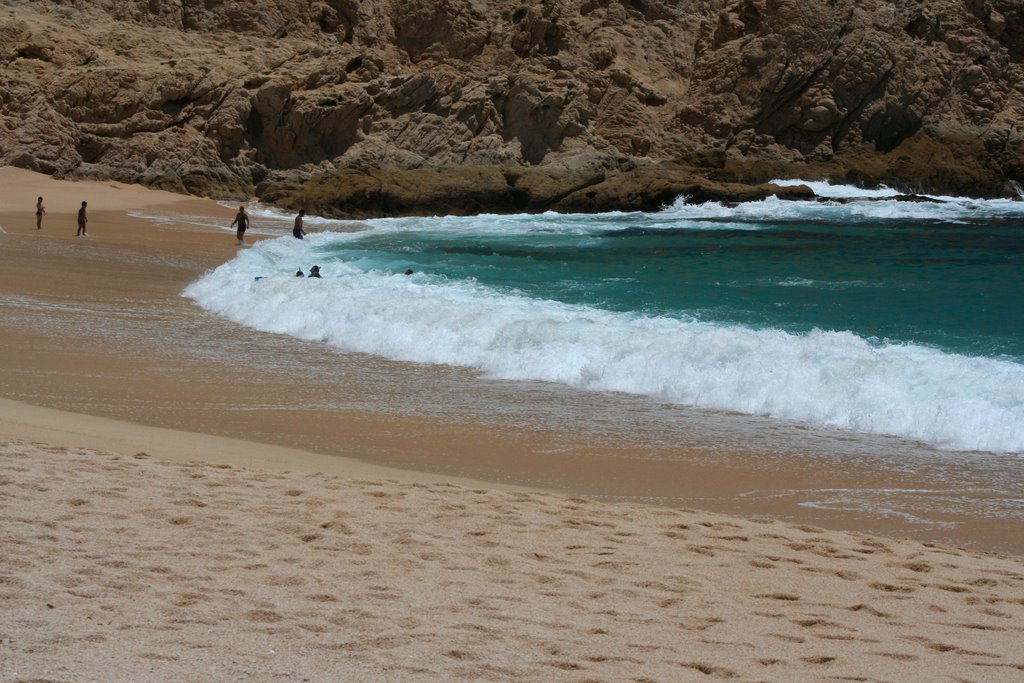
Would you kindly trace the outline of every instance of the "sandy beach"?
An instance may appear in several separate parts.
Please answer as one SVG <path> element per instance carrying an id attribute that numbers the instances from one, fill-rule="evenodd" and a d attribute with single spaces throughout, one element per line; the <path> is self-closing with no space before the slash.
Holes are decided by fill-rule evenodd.
<path id="1" fill-rule="evenodd" d="M 0 447 L 4 515 L 0 586 L 2 604 L 0 673 L 4 680 L 703 680 L 714 678 L 761 680 L 1024 680 L 1024 562 L 1019 558 L 713 514 L 437 484 L 409 484 L 158 460 L 143 452 L 122 454 L 5 440 Z"/>
<path id="2" fill-rule="evenodd" d="M 901 471 L 900 488 L 931 491 L 929 500 L 904 496 L 899 514 L 807 504 L 824 490 L 890 491 L 894 468 L 876 459 L 791 458 L 751 443 L 723 445 L 700 433 L 684 444 L 664 443 L 641 427 L 648 405 L 628 397 L 577 395 L 541 384 L 480 382 L 470 371 L 396 363 L 241 328 L 206 313 L 179 295 L 187 283 L 235 254 L 232 206 L 114 183 L 60 181 L 17 169 L 0 168 L 0 588 L 0 680 L 707 680 L 1024 680 L 1024 524 L 945 505 L 943 496 L 1024 486 L 1013 457 L 969 460 L 940 456 Z M 633 410 L 640 439 L 597 430 L 586 417 Z M 223 217 L 223 230 L 198 229 L 186 219 L 156 224 L 141 214 Z M 74 212 L 83 199 L 90 204 L 89 238 L 75 238 Z M 40 194 L 48 210 L 38 231 L 33 208 Z"/>

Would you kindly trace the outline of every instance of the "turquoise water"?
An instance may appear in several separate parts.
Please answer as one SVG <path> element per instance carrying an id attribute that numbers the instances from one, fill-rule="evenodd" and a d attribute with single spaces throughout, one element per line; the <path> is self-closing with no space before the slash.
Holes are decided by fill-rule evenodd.
<path id="1" fill-rule="evenodd" d="M 315 234 L 302 241 L 285 237 L 260 243 L 190 286 L 184 293 L 211 311 L 247 326 L 398 360 L 473 368 L 488 378 L 554 382 L 583 390 L 627 392 L 682 406 L 763 416 L 812 426 L 913 439 L 944 449 L 1023 453 L 1024 442 L 1024 202 L 941 198 L 925 203 L 901 202 L 876 192 L 814 184 L 817 193 L 833 198 L 822 202 L 761 201 L 734 206 L 677 204 L 654 213 L 403 218 L 352 223 L 311 218 Z M 262 210 L 258 222 L 286 235 L 289 217 Z M 321 266 L 322 280 L 293 277 L 314 263 Z"/>
<path id="2" fill-rule="evenodd" d="M 381 233 L 321 250 L 324 259 L 358 263 L 362 268 L 398 271 L 408 268 L 457 280 L 474 280 L 487 286 L 536 298 L 617 311 L 777 329 L 798 333 L 814 330 L 848 330 L 868 339 L 922 344 L 962 354 L 1024 358 L 1024 224 L 1020 220 L 996 219 L 951 224 L 932 220 L 847 223 L 754 220 L 741 227 L 715 219 L 684 227 L 660 216 L 640 214 L 593 218 L 552 216 L 530 219 L 532 230 L 510 234 L 423 229 Z"/>

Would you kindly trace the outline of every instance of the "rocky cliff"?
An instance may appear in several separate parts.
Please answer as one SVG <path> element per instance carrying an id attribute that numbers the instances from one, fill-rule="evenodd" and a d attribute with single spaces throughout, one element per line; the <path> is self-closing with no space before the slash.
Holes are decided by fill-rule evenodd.
<path id="1" fill-rule="evenodd" d="M 809 176 L 895 185 L 908 190 L 1009 196 L 1024 179 L 1024 3 L 1015 0 L 516 0 L 288 0 L 5 0 L 0 10 L 0 162 L 64 176 L 111 178 L 185 192 L 225 197 L 258 196 L 335 214 L 370 215 L 435 211 L 650 208 L 683 192 L 697 198 L 753 196 L 778 190 L 756 184 L 781 176 Z"/>

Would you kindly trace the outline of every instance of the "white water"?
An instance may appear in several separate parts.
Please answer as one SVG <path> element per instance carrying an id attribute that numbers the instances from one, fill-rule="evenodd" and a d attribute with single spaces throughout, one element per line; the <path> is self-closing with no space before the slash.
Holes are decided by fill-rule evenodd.
<path id="1" fill-rule="evenodd" d="M 816 331 L 804 335 L 668 318 L 651 318 L 527 298 L 466 282 L 419 274 L 410 277 L 378 272 L 363 272 L 348 263 L 322 263 L 323 280 L 293 277 L 296 268 L 308 269 L 316 246 L 358 236 L 320 233 L 302 242 L 287 238 L 262 242 L 189 286 L 184 293 L 207 309 L 249 327 L 327 343 L 339 348 L 400 360 L 471 367 L 492 378 L 547 380 L 585 389 L 621 391 L 652 396 L 673 403 L 789 419 L 812 424 L 920 440 L 947 449 L 1024 453 L 1024 366 L 1009 361 L 961 356 L 913 345 L 875 345 L 849 332 Z M 385 229 L 396 222 L 407 225 L 412 219 L 382 222 Z M 520 217 L 524 224 L 544 217 Z"/>

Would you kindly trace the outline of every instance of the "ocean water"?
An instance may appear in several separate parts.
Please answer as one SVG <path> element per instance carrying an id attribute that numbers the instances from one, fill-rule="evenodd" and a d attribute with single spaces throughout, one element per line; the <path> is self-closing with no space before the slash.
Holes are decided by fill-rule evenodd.
<path id="1" fill-rule="evenodd" d="M 894 200 L 895 192 L 809 183 L 826 202 L 795 202 L 772 199 L 731 206 L 678 202 L 655 213 L 560 214 L 386 219 L 353 222 L 308 218 L 311 234 L 303 242 L 290 237 L 290 215 L 254 207 L 254 230 L 282 236 L 261 242 L 191 284 L 183 293 L 211 312 L 250 327 L 398 360 L 473 368 L 484 378 L 553 382 L 586 391 L 624 392 L 691 409 L 747 414 L 820 429 L 897 437 L 948 450 L 1024 454 L 1024 201 L 938 197 L 923 203 Z M 318 263 L 323 279 L 296 278 L 295 271 Z"/>

